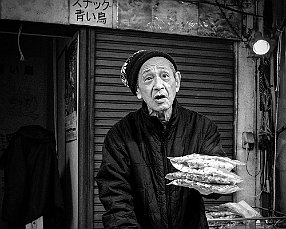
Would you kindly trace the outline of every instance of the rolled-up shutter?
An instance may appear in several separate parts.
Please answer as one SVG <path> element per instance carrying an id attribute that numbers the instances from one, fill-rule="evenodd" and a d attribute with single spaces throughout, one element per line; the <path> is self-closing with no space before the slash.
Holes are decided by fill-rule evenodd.
<path id="1" fill-rule="evenodd" d="M 221 134 L 222 144 L 225 151 L 229 157 L 232 157 L 234 140 L 233 141 L 234 131 L 234 86 L 235 82 L 233 41 L 228 40 L 165 34 L 160 34 L 122 30 L 97 29 L 95 33 L 95 99 L 94 103 L 95 111 L 94 123 L 95 127 L 95 177 L 97 173 L 101 162 L 101 153 L 103 141 L 108 130 L 118 121 L 128 113 L 140 107 L 141 103 L 122 83 L 119 76 L 121 67 L 124 61 L 134 52 L 141 49 L 155 49 L 167 52 L 175 59 L 182 76 L 181 87 L 177 97 L 180 104 L 188 108 L 199 112 L 205 115 L 214 121 L 218 126 Z M 104 209 L 99 200 L 97 186 L 95 182 L 94 197 L 94 228 L 103 228 L 101 221 L 101 217 Z M 232 201 L 232 196 L 228 195 L 216 200 L 206 200 L 206 204 L 218 204 L 223 202 Z"/>

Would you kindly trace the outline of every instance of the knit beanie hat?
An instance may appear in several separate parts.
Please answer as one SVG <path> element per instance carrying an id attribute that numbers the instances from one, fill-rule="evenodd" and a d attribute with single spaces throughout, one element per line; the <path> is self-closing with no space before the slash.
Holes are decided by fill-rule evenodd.
<path id="1" fill-rule="evenodd" d="M 137 87 L 137 83 L 139 71 L 142 65 L 149 59 L 153 57 L 163 57 L 167 59 L 173 64 L 175 71 L 177 71 L 177 66 L 174 60 L 171 56 L 166 53 L 160 51 L 154 50 L 139 50 L 129 57 L 123 65 L 121 69 L 121 73 L 120 75 L 121 79 L 125 86 L 129 87 L 131 91 L 134 95 L 136 95 Z"/>

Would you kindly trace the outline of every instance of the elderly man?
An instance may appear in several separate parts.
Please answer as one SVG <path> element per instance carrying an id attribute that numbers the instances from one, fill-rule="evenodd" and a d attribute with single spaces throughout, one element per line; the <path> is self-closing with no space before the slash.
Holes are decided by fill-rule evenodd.
<path id="1" fill-rule="evenodd" d="M 220 137 L 217 127 L 212 121 L 200 114 L 182 107 L 176 99 L 176 93 L 180 90 L 181 75 L 173 58 L 166 53 L 158 51 L 140 50 L 132 55 L 124 64 L 121 71 L 121 78 L 124 84 L 130 88 L 132 93 L 142 100 L 142 107 L 138 110 L 129 114 L 113 126 L 106 136 L 104 143 L 102 155 L 102 163 L 96 178 L 98 184 L 100 199 L 106 210 L 102 219 L 105 228 L 184 229 L 203 229 L 208 228 L 202 196 L 197 190 L 193 189 L 169 185 L 164 175 L 175 170 L 170 163 L 167 157 L 176 157 L 195 153 L 211 155 L 225 155 L 220 145 Z"/>

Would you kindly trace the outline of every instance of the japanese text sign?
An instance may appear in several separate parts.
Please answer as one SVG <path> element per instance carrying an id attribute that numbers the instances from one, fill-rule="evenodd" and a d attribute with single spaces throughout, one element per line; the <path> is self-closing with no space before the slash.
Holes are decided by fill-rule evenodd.
<path id="1" fill-rule="evenodd" d="M 95 26 L 108 27 L 112 27 L 112 18 L 113 0 L 70 0 L 70 23 L 73 24 L 88 25 Z"/>

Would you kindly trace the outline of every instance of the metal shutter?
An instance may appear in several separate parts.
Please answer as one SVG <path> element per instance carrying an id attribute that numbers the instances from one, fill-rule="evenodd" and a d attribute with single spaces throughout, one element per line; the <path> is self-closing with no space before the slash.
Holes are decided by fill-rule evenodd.
<path id="1" fill-rule="evenodd" d="M 180 90 L 177 96 L 179 102 L 186 107 L 202 113 L 214 121 L 218 125 L 221 135 L 223 147 L 230 158 L 232 157 L 234 145 L 234 86 L 235 82 L 234 63 L 234 53 L 233 42 L 229 40 L 186 36 L 166 34 L 160 34 L 123 30 L 99 29 L 95 31 L 95 98 L 94 104 L 95 110 L 95 177 L 97 173 L 101 162 L 101 150 L 105 135 L 112 126 L 130 111 L 137 109 L 141 106 L 141 103 L 122 83 L 119 76 L 121 67 L 123 63 L 131 54 L 140 49 L 156 49 L 164 51 L 170 54 L 175 60 L 182 75 L 181 86 Z M 103 228 L 101 221 L 101 217 L 104 209 L 99 200 L 97 185 L 95 182 L 94 197 L 94 228 Z M 206 200 L 206 204 L 217 204 L 233 200 L 231 195 L 219 199 L 215 201 Z"/>

